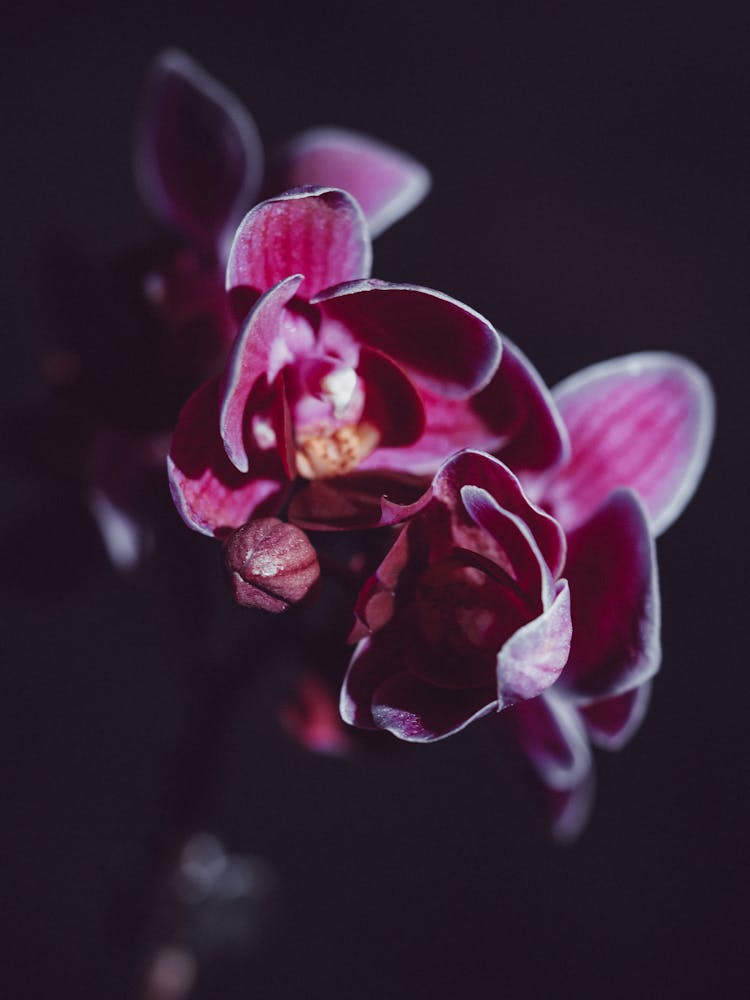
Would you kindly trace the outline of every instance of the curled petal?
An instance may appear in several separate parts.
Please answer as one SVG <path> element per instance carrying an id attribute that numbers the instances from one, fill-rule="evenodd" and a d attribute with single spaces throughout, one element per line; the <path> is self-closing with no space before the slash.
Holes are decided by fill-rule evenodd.
<path id="1" fill-rule="evenodd" d="M 560 792 L 568 791 L 580 785 L 591 769 L 592 761 L 587 734 L 579 713 L 571 704 L 550 690 L 538 698 L 521 702 L 502 714 L 500 721 L 505 733 L 511 735 L 517 746 L 523 753 L 546 788 Z"/>
<path id="2" fill-rule="evenodd" d="M 645 716 L 651 696 L 651 683 L 647 682 L 623 694 L 578 707 L 587 728 L 590 738 L 594 745 L 607 750 L 619 750 L 630 740 L 640 726 Z"/>
<path id="3" fill-rule="evenodd" d="M 258 192 L 263 169 L 263 150 L 253 118 L 236 98 L 182 51 L 170 49 L 157 56 L 150 71 L 136 130 L 134 154 L 136 178 L 144 201 L 159 219 L 209 250 L 221 250 L 223 239 L 236 222 L 237 217 L 252 203 Z"/>
<path id="4" fill-rule="evenodd" d="M 542 614 L 519 629 L 504 645 L 498 654 L 497 667 L 498 708 L 502 710 L 523 700 L 534 699 L 557 680 L 568 658 L 571 640 L 570 596 L 567 581 L 562 580 L 557 583 L 557 593 L 553 602 Z"/>
<path id="5" fill-rule="evenodd" d="M 212 380 L 197 390 L 184 406 L 175 429 L 167 465 L 170 487 L 177 510 L 188 525 L 203 534 L 221 536 L 245 523 L 255 513 L 272 513 L 279 504 L 285 481 L 280 459 L 275 451 L 258 453 L 252 478 L 240 472 L 228 460 L 218 433 L 219 405 L 217 380 Z"/>
<path id="6" fill-rule="evenodd" d="M 615 696 L 642 684 L 657 671 L 660 661 L 660 604 L 655 549 L 645 513 L 637 497 L 627 489 L 613 494 L 588 522 L 568 537 L 569 553 L 565 571 L 570 583 L 574 630 L 570 658 L 560 683 L 581 704 Z"/>
<path id="7" fill-rule="evenodd" d="M 472 449 L 466 449 L 446 461 L 435 477 L 434 488 L 436 497 L 452 511 L 456 511 L 463 486 L 468 485 L 482 489 L 492 496 L 499 506 L 520 518 L 529 528 L 553 577 L 559 576 L 565 561 L 565 537 L 558 523 L 548 514 L 530 502 L 516 476 L 501 462 L 493 457 Z"/>
<path id="8" fill-rule="evenodd" d="M 352 131 L 330 128 L 319 128 L 306 131 L 293 138 L 282 150 L 272 168 L 272 191 L 281 191 L 302 185 L 329 185 L 344 189 L 354 196 L 361 206 L 370 227 L 371 236 L 375 237 L 418 205 L 429 191 L 431 184 L 430 175 L 426 168 L 404 153 L 370 137 Z"/>
<path id="9" fill-rule="evenodd" d="M 252 309 L 235 343 L 223 378 L 219 428 L 227 456 L 238 471 L 247 472 L 249 467 L 244 437 L 245 410 L 249 396 L 258 378 L 266 376 L 268 383 L 272 383 L 281 369 L 293 356 L 287 341 L 294 336 L 294 320 L 284 309 L 301 285 L 302 275 L 294 275 L 281 282 L 263 295 Z"/>
<path id="10" fill-rule="evenodd" d="M 372 279 L 346 283 L 316 296 L 315 301 L 327 319 L 341 323 L 355 340 L 394 359 L 417 384 L 446 397 L 463 398 L 483 388 L 495 372 L 501 356 L 500 338 L 489 322 L 470 308 L 442 293 L 417 286 L 388 283 Z"/>
<path id="11" fill-rule="evenodd" d="M 400 669 L 400 649 L 398 639 L 388 632 L 383 632 L 375 649 L 370 637 L 363 638 L 358 644 L 353 655 L 342 684 L 339 709 L 342 719 L 348 724 L 367 729 L 378 729 L 372 714 L 372 699 L 374 692 L 382 682 Z"/>
<path id="12" fill-rule="evenodd" d="M 559 384 L 552 393 L 571 437 L 571 460 L 546 488 L 545 498 L 566 528 L 571 530 L 585 521 L 614 488 L 628 487 L 636 491 L 646 506 L 655 535 L 661 533 L 678 517 L 690 499 L 703 472 L 713 436 L 714 420 L 714 396 L 708 379 L 697 366 L 683 358 L 669 353 L 640 353 L 616 359 L 585 369 Z"/>
<path id="13" fill-rule="evenodd" d="M 227 269 L 226 286 L 229 291 L 245 286 L 262 292 L 293 274 L 302 274 L 304 278 L 298 294 L 306 299 L 333 285 L 369 275 L 371 266 L 371 245 L 366 222 L 356 201 L 344 191 L 333 188 L 312 188 L 290 191 L 262 203 L 251 210 L 240 223 L 231 248 Z"/>
<path id="14" fill-rule="evenodd" d="M 467 511 L 474 522 L 486 530 L 493 538 L 509 561 L 513 580 L 517 583 L 533 610 L 538 612 L 549 607 L 553 596 L 553 583 L 550 571 L 529 528 L 520 517 L 502 508 L 490 493 L 479 487 L 468 485 L 461 488 L 461 497 Z"/>

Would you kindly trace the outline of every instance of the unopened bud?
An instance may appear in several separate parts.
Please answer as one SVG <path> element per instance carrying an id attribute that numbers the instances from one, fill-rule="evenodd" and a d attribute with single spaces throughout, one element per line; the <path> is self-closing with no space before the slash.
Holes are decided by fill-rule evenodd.
<path id="1" fill-rule="evenodd" d="M 243 606 L 279 613 L 302 601 L 319 582 L 320 568 L 315 550 L 303 531 L 295 526 L 273 518 L 263 518 L 251 521 L 233 532 L 224 543 L 224 561 L 236 601 Z"/>

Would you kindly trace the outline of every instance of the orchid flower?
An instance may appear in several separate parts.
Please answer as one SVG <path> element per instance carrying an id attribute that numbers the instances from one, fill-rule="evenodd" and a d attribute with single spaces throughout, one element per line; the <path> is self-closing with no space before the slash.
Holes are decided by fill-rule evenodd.
<path id="1" fill-rule="evenodd" d="M 227 289 L 241 313 L 251 304 L 223 374 L 205 384 L 190 398 L 179 417 L 168 462 L 170 485 L 178 509 L 188 525 L 206 534 L 223 535 L 255 516 L 276 512 L 296 477 L 312 480 L 345 475 L 370 457 L 377 466 L 379 451 L 417 444 L 426 430 L 423 394 L 460 403 L 483 389 L 495 373 L 502 352 L 497 332 L 482 316 L 443 293 L 421 287 L 370 280 L 371 246 L 365 218 L 355 200 L 339 188 L 314 188 L 292 191 L 264 202 L 249 212 L 237 230 L 227 264 Z"/>
<path id="2" fill-rule="evenodd" d="M 466 450 L 445 462 L 424 497 L 402 513 L 409 521 L 357 602 L 355 637 L 361 637 L 344 680 L 340 701 L 343 720 L 363 728 L 384 729 L 407 741 L 425 742 L 449 736 L 477 719 L 536 696 L 556 680 L 567 661 L 571 638 L 569 583 L 560 577 L 565 559 L 565 537 L 557 521 L 527 499 L 516 476 L 498 460 L 480 452 Z"/>
<path id="3" fill-rule="evenodd" d="M 507 536 L 498 527 L 522 511 L 509 505 L 499 483 L 514 477 L 507 467 L 475 452 L 464 452 L 448 462 L 423 498 L 395 513 L 395 504 L 383 506 L 392 524 L 406 523 L 395 545 L 361 595 L 357 606 L 360 638 L 341 691 L 341 712 L 345 721 L 367 728 L 384 728 L 406 740 L 438 739 L 493 711 L 502 712 L 493 722 L 522 749 L 545 793 L 557 837 L 574 837 L 585 821 L 594 783 L 590 743 L 613 750 L 623 745 L 636 730 L 647 708 L 651 679 L 660 666 L 660 603 L 654 538 L 673 522 L 693 494 L 705 466 L 713 431 L 713 397 L 707 379 L 694 364 L 671 354 L 643 353 L 595 365 L 563 382 L 552 394 L 566 436 L 566 461 L 544 474 L 522 474 L 523 521 L 532 531 L 529 512 L 546 511 L 560 535 L 552 565 L 569 586 L 572 629 L 569 658 L 553 673 L 539 677 L 548 647 L 543 641 L 517 668 L 529 681 L 527 698 L 504 698 L 503 647 L 493 643 L 484 674 L 478 674 L 470 637 L 486 635 L 488 627 L 507 637 L 516 623 L 504 593 L 492 598 L 486 582 L 479 598 L 465 578 L 487 546 L 473 527 L 470 545 L 458 531 L 429 526 L 436 504 L 444 504 L 446 470 L 456 474 L 450 502 L 458 495 L 474 524 L 494 528 L 492 560 L 510 574 L 505 586 L 522 584 Z M 493 477 L 477 488 L 478 469 L 493 468 Z M 489 699 L 492 668 L 497 688 L 495 700 Z M 518 466 L 529 469 L 531 463 L 519 453 Z"/>
<path id="4" fill-rule="evenodd" d="M 105 278 L 115 286 L 107 301 L 117 327 L 128 324 L 128 379 L 126 402 L 112 429 L 100 420 L 94 430 L 95 445 L 88 465 L 89 505 L 114 565 L 126 570 L 138 563 L 152 533 L 142 510 L 142 485 L 152 475 L 152 459 L 177 411 L 169 406 L 174 394 L 181 401 L 223 364 L 238 329 L 224 290 L 224 272 L 230 239 L 240 219 L 263 193 L 278 193 L 300 184 L 334 184 L 351 192 L 362 206 L 372 237 L 412 210 L 426 196 L 431 184 L 428 171 L 410 156 L 369 136 L 339 128 L 314 128 L 296 135 L 273 156 L 266 170 L 262 143 L 253 117 L 240 100 L 185 53 L 171 48 L 157 55 L 150 68 L 136 124 L 133 154 L 136 182 L 144 204 L 173 237 L 166 245 L 153 245 Z M 133 340 L 141 335 L 145 371 L 139 381 L 157 386 L 159 406 L 168 414 L 153 434 L 143 429 L 151 425 L 135 407 L 131 389 Z M 99 456 L 109 448 L 117 454 L 102 462 Z M 155 463 L 164 462 L 164 446 Z M 110 391 L 106 406 L 111 409 L 113 395 Z M 92 372 L 97 385 L 101 372 Z"/>

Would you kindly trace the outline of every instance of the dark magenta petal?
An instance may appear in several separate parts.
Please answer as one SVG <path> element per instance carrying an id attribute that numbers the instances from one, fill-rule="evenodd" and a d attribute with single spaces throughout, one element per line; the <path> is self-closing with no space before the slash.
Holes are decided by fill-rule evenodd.
<path id="1" fill-rule="evenodd" d="M 586 826 L 592 810 L 595 790 L 595 771 L 593 765 L 580 783 L 568 789 L 562 790 L 543 788 L 543 794 L 548 816 L 550 834 L 555 841 L 562 844 L 567 844 L 576 840 Z"/>
<path id="2" fill-rule="evenodd" d="M 553 596 L 553 583 L 550 571 L 529 528 L 520 517 L 502 508 L 488 491 L 476 486 L 468 485 L 461 488 L 460 495 L 467 512 L 474 522 L 488 532 L 504 555 L 504 568 L 518 585 L 527 601 L 527 610 L 535 614 L 550 606 Z"/>
<path id="3" fill-rule="evenodd" d="M 405 468 L 416 474 L 432 475 L 446 458 L 463 448 L 474 448 L 497 455 L 506 464 L 518 472 L 548 470 L 560 464 L 568 455 L 567 433 L 549 393 L 534 368 L 516 346 L 503 337 L 503 353 L 499 367 L 488 385 L 474 396 L 464 399 L 448 399 L 422 386 L 421 392 L 425 415 L 425 430 L 417 442 L 405 449 L 379 449 L 363 463 L 366 468 Z"/>
<path id="4" fill-rule="evenodd" d="M 377 428 L 382 446 L 406 446 L 418 439 L 424 430 L 425 416 L 420 396 L 411 381 L 389 358 L 377 351 L 367 348 L 361 348 L 357 372 L 364 385 L 365 399 L 361 422 L 371 424 Z M 403 470 L 409 472 L 407 464 Z"/>
<path id="5" fill-rule="evenodd" d="M 257 196 L 263 169 L 262 145 L 253 119 L 237 99 L 183 52 L 172 49 L 161 53 L 152 64 L 137 125 L 134 150 L 136 178 L 144 201 L 158 219 L 211 251 L 222 251 L 221 244 L 240 216 Z"/>
<path id="6" fill-rule="evenodd" d="M 635 489 L 647 508 L 654 533 L 659 534 L 677 518 L 691 497 L 704 470 L 713 436 L 714 408 L 713 392 L 704 372 L 686 359 L 667 353 L 642 353 L 619 358 L 582 370 L 556 387 L 553 394 L 570 435 L 572 450 L 570 461 L 546 488 L 545 499 L 568 531 L 584 522 L 610 493 L 619 486 Z"/>
<path id="7" fill-rule="evenodd" d="M 503 509 L 518 516 L 529 528 L 554 578 L 560 574 L 565 560 L 565 537 L 558 523 L 548 514 L 530 502 L 517 478 L 502 462 L 484 453 L 468 448 L 446 461 L 434 478 L 434 495 L 453 512 L 464 505 L 460 498 L 462 486 L 467 485 L 475 486 L 487 491 Z"/>
<path id="8" fill-rule="evenodd" d="M 247 472 L 249 467 L 244 438 L 245 412 L 248 399 L 257 379 L 264 375 L 270 385 L 284 365 L 294 358 L 284 335 L 295 320 L 285 312 L 285 306 L 295 295 L 302 280 L 301 275 L 294 275 L 281 282 L 263 295 L 252 309 L 234 345 L 222 382 L 222 395 L 219 422 L 219 429 L 228 458 L 239 471 Z"/>
<path id="9" fill-rule="evenodd" d="M 367 472 L 358 470 L 345 476 L 311 480 L 295 493 L 289 507 L 288 517 L 296 524 L 309 530 L 355 530 L 398 524 L 417 513 L 429 500 L 430 494 L 425 492 L 424 480 L 404 474 L 393 473 Z"/>
<path id="10" fill-rule="evenodd" d="M 340 697 L 340 714 L 344 721 L 361 728 L 372 729 L 378 728 L 372 714 L 372 698 L 375 691 L 383 681 L 402 668 L 400 664 L 401 651 L 398 636 L 387 630 L 377 636 L 379 641 L 375 644 L 372 637 L 364 638 L 358 643 L 343 681 Z"/>
<path id="11" fill-rule="evenodd" d="M 178 419 L 167 464 L 171 492 L 178 511 L 188 525 L 204 534 L 221 536 L 243 524 L 255 513 L 271 514 L 280 505 L 286 480 L 276 451 L 260 452 L 253 456 L 253 476 L 238 471 L 227 457 L 218 431 L 219 413 L 218 380 L 213 380 L 196 391 L 183 408 Z"/>
<path id="12" fill-rule="evenodd" d="M 322 293 L 315 300 L 325 317 L 342 324 L 358 343 L 371 347 L 396 360 L 418 384 L 447 397 L 462 398 L 484 387 L 497 369 L 501 352 L 500 338 L 490 323 L 473 310 L 440 292 L 416 286 L 386 283 L 373 279 L 368 281 L 353 281 Z"/>
<path id="13" fill-rule="evenodd" d="M 615 696 L 641 684 L 655 673 L 660 664 L 660 606 L 655 548 L 644 511 L 637 497 L 628 490 L 620 490 L 613 494 L 587 523 L 568 536 L 569 552 L 565 571 L 571 586 L 571 604 L 574 629 L 569 662 L 560 684 L 581 703 Z"/>
<path id="14" fill-rule="evenodd" d="M 371 245 L 366 222 L 356 201 L 347 192 L 332 188 L 313 188 L 290 191 L 261 203 L 247 214 L 237 230 L 228 261 L 226 284 L 229 291 L 242 286 L 264 291 L 293 274 L 303 274 L 304 280 L 298 293 L 304 300 L 333 285 L 369 275 L 371 266 Z"/>
<path id="15" fill-rule="evenodd" d="M 548 470 L 556 467 L 569 457 L 569 444 L 567 432 L 550 393 L 536 369 L 518 347 L 503 336 L 503 355 L 499 368 L 489 385 L 473 399 L 472 404 L 476 413 L 493 433 L 503 436 L 504 442 L 495 448 L 488 449 L 478 443 L 473 446 L 493 451 L 504 463 L 518 472 Z"/>
<path id="16" fill-rule="evenodd" d="M 647 710 L 651 693 L 651 682 L 647 682 L 623 694 L 578 707 L 585 723 L 592 743 L 600 748 L 608 750 L 619 750 L 629 741 L 641 725 Z"/>
<path id="17" fill-rule="evenodd" d="M 503 713 L 500 718 L 504 732 L 510 734 L 545 786 L 556 791 L 567 791 L 581 784 L 591 769 L 592 761 L 588 738 L 581 718 L 575 707 L 549 689 L 542 697 L 521 702 Z"/>
<path id="18" fill-rule="evenodd" d="M 571 624 L 570 599 L 567 581 L 558 581 L 556 596 L 548 608 L 540 615 L 515 632 L 499 651 L 497 662 L 498 704 L 500 709 L 511 706 L 523 700 L 534 699 L 556 681 L 566 664 L 570 649 L 572 628 Z"/>
<path id="19" fill-rule="evenodd" d="M 377 728 L 386 730 L 403 740 L 411 742 L 431 742 L 454 734 L 476 720 L 496 710 L 497 706 L 492 688 L 472 688 L 460 690 L 437 687 L 407 671 L 388 676 L 376 689 L 372 698 L 372 718 Z M 382 633 L 378 633 L 371 641 L 376 647 Z"/>

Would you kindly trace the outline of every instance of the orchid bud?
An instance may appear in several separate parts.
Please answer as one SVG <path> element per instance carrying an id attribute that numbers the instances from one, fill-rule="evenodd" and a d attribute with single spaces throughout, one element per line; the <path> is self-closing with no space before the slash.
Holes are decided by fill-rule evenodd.
<path id="1" fill-rule="evenodd" d="M 319 582 L 320 568 L 315 550 L 303 531 L 297 527 L 274 518 L 263 518 L 250 521 L 232 533 L 224 544 L 223 557 L 235 598 L 243 606 L 279 613 L 301 602 Z"/>

